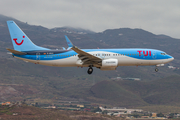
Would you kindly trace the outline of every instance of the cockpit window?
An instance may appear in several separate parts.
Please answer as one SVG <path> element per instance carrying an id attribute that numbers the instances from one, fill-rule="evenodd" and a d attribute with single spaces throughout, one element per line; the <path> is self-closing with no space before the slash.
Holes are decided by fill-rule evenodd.
<path id="1" fill-rule="evenodd" d="M 161 55 L 166 55 L 166 53 L 161 53 Z"/>

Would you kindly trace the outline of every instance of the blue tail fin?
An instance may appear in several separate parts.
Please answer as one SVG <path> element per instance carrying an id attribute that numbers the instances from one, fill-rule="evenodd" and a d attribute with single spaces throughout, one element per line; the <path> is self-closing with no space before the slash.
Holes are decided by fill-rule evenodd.
<path id="1" fill-rule="evenodd" d="M 67 50 L 71 49 L 73 46 L 72 42 L 71 42 L 67 36 L 65 34 L 65 36 L 68 46 Z"/>
<path id="2" fill-rule="evenodd" d="M 7 21 L 7 23 L 9 30 L 10 34 L 14 49 L 18 51 L 32 51 L 45 50 L 49 50 L 49 49 L 38 46 L 33 43 L 27 36 L 17 25 L 14 21 Z"/>

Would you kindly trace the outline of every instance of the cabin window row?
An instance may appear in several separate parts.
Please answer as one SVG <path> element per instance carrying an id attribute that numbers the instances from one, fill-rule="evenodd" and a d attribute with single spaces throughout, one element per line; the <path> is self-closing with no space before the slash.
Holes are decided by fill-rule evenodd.
<path id="1" fill-rule="evenodd" d="M 113 54 L 113 56 L 130 56 L 128 55 L 133 56 L 137 56 L 142 54 Z M 112 56 L 112 54 L 102 54 L 101 56 Z M 101 55 L 99 54 L 93 54 L 93 56 L 99 56 Z"/>
<path id="2" fill-rule="evenodd" d="M 78 56 L 76 55 L 46 55 L 46 57 L 62 57 L 65 56 L 63 57 L 68 56 Z M 128 55 L 133 56 L 138 56 L 139 54 L 113 54 L 114 57 L 115 56 L 130 56 Z M 106 56 L 111 56 L 112 54 L 102 54 L 102 56 Z M 101 56 L 100 54 L 91 54 L 94 56 Z M 140 55 L 141 55 L 142 54 L 140 54 Z"/>
<path id="3" fill-rule="evenodd" d="M 46 55 L 46 57 L 62 57 L 65 56 L 63 57 L 68 56 L 78 56 L 76 55 Z"/>

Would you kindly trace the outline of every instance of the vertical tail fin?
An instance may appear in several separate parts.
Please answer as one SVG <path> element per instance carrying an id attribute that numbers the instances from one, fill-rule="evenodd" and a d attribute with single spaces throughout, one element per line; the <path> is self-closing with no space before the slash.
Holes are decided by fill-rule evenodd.
<path id="1" fill-rule="evenodd" d="M 14 21 L 7 21 L 7 23 L 10 34 L 14 49 L 18 51 L 30 51 L 45 50 L 49 50 L 49 49 L 38 46 L 33 43 L 27 36 L 18 26 Z"/>

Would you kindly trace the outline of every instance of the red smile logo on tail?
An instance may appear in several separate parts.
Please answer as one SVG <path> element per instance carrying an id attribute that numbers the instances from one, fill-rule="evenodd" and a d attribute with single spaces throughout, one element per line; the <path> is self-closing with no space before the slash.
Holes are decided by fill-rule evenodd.
<path id="1" fill-rule="evenodd" d="M 20 45 L 25 41 L 23 40 L 19 43 L 17 42 L 17 38 L 12 39 L 15 41 L 16 45 Z M 25 38 L 25 36 L 22 37 Z"/>

